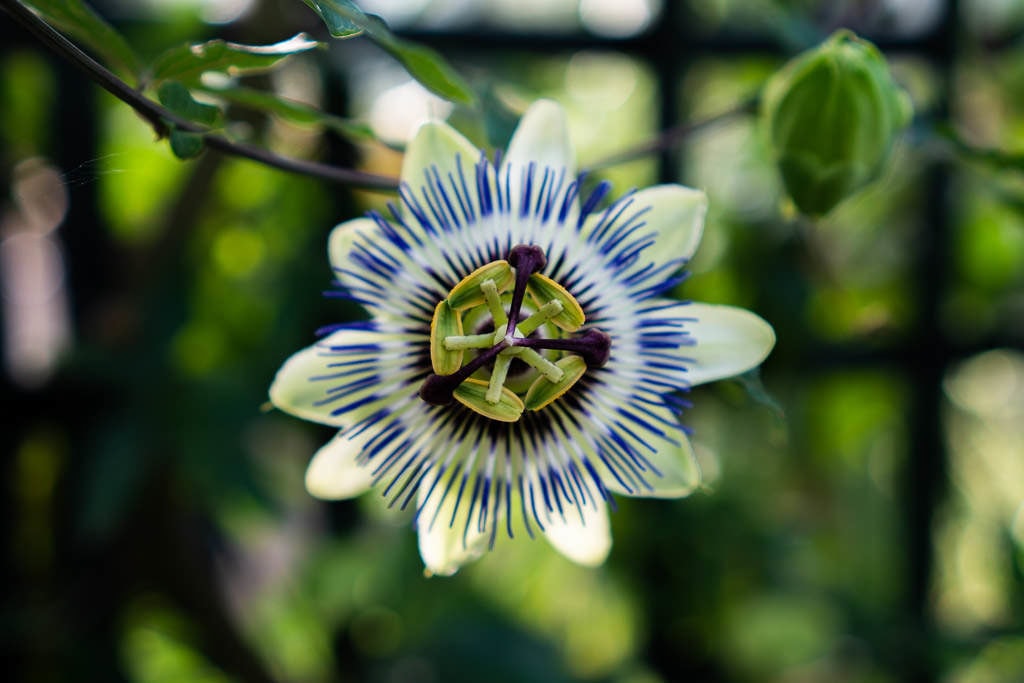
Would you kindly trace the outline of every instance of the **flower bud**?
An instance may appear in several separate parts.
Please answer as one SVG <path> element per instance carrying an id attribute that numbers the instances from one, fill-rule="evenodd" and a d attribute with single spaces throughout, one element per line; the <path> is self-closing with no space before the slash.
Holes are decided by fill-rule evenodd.
<path id="1" fill-rule="evenodd" d="M 801 212 L 813 215 L 825 214 L 840 201 L 876 178 L 889 156 L 895 137 L 910 121 L 912 110 L 908 96 L 893 80 L 884 57 L 874 45 L 845 30 L 839 30 L 821 45 L 796 57 L 772 77 L 765 88 L 763 114 L 768 122 L 771 145 L 786 189 Z"/>

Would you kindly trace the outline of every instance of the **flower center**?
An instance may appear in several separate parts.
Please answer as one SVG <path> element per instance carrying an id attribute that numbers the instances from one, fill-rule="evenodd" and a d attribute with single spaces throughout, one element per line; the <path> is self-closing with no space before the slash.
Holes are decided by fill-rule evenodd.
<path id="1" fill-rule="evenodd" d="M 543 251 L 535 245 L 519 245 L 512 248 L 507 259 L 495 261 L 477 269 L 460 281 L 436 307 L 431 324 L 430 351 L 433 372 L 422 385 L 419 394 L 424 401 L 437 405 L 448 405 L 454 400 L 491 419 L 507 422 L 516 422 L 526 410 L 540 410 L 567 392 L 584 374 L 587 369 L 602 367 L 609 359 L 611 338 L 593 327 L 577 334 L 585 321 L 584 311 L 575 298 L 558 283 L 540 273 L 547 262 Z M 522 361 L 535 376 L 530 384 L 508 382 L 510 365 L 516 360 Z M 469 329 L 494 329 L 468 335 L 464 334 L 464 322 L 469 318 L 487 322 Z M 528 299 L 532 312 L 527 315 L 523 308 Z"/>

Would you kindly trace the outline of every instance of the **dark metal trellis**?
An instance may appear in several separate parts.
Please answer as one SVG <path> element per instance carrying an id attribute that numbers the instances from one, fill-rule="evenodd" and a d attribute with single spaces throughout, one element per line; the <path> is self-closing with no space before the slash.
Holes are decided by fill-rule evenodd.
<path id="1" fill-rule="evenodd" d="M 946 464 L 940 415 L 942 376 L 948 366 L 974 349 L 959 349 L 947 336 L 939 323 L 939 311 L 948 278 L 950 242 L 949 168 L 938 162 L 926 173 L 926 207 L 922 209 L 913 294 L 917 318 L 909 335 L 890 346 L 851 354 L 849 349 L 821 347 L 808 350 L 814 363 L 829 367 L 897 367 L 912 388 L 908 419 L 909 458 L 902 478 L 903 518 L 906 546 L 904 643 L 894 644 L 893 660 L 904 683 L 930 683 L 939 679 L 935 651 L 937 637 L 929 609 L 933 574 L 932 526 L 946 483 Z M 411 32 L 409 36 L 454 56 L 503 50 L 554 55 L 580 49 L 614 50 L 646 62 L 651 67 L 658 84 L 659 123 L 662 130 L 680 123 L 680 83 L 689 65 L 707 56 L 782 53 L 776 41 L 754 37 L 704 36 L 689 33 L 685 4 L 667 0 L 657 23 L 639 37 L 614 40 L 574 34 L 541 36 L 476 30 L 428 32 Z M 110 255 L 117 252 L 97 219 L 95 185 L 81 188 L 74 194 L 75 229 L 64 232 L 71 257 L 69 266 L 76 311 L 84 321 L 104 304 L 111 285 L 100 276 L 110 273 Z M 9 428 L 3 432 L 3 454 L 10 457 L 26 427 L 39 420 L 64 415 L 74 427 L 89 417 L 81 410 L 97 400 L 86 386 L 58 385 L 39 393 L 25 392 L 5 383 L 0 388 Z M 116 612 L 101 599 L 115 599 L 125 587 L 117 585 L 118 574 L 105 575 L 106 565 L 100 558 L 92 558 L 83 573 L 66 570 L 56 581 L 77 582 L 67 596 L 77 608 L 76 620 L 99 629 L 94 642 L 97 648 L 91 659 L 104 673 L 118 672 L 115 653 L 100 647 L 104 632 L 112 642 Z M 61 144 L 56 161 L 67 169 L 96 156 L 91 87 L 58 63 L 61 90 L 56 123 Z M 919 55 L 927 59 L 941 76 L 945 103 L 950 100 L 958 12 L 956 0 L 947 0 L 941 20 L 926 33 L 912 38 L 877 41 L 884 50 Z M 223 659 L 248 680 L 264 680 L 264 676 L 243 651 L 229 645 Z M 670 652 L 649 652 L 666 680 L 680 680 L 691 671 Z M 0 23 L 0 39 L 5 48 L 33 47 L 31 40 L 8 23 Z M 666 149 L 659 159 L 659 175 L 664 181 L 678 178 L 679 158 L 675 152 Z M 18 585 L 11 557 L 4 557 L 3 575 L 8 585 Z M 13 556 L 13 543 L 6 526 L 2 548 Z M 4 478 L 9 481 L 14 456 L 4 459 Z M 80 553 L 68 550 L 68 562 L 81 562 Z M 25 663 L 19 655 L 12 670 L 18 672 Z M 657 640 L 652 648 L 668 648 L 668 644 Z M 72 538 L 61 546 L 74 548 Z M 8 513 L 9 502 L 5 499 L 2 511 Z"/>

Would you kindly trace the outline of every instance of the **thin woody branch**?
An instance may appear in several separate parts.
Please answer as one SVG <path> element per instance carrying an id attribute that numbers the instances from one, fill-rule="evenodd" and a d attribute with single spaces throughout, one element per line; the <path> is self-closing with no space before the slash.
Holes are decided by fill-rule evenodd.
<path id="1" fill-rule="evenodd" d="M 154 130 L 161 138 L 168 135 L 171 127 L 200 135 L 207 146 L 227 154 L 242 157 L 286 171 L 306 175 L 357 188 L 390 191 L 397 189 L 399 181 L 392 177 L 378 175 L 306 160 L 283 157 L 258 146 L 233 141 L 200 125 L 181 117 L 143 95 L 86 53 L 17 0 L 0 0 L 0 7 L 18 23 L 35 36 L 50 50 L 71 62 L 95 82 L 113 95 L 133 108 Z"/>
<path id="2" fill-rule="evenodd" d="M 700 120 L 679 125 L 662 132 L 652 139 L 644 142 L 634 147 L 612 155 L 588 165 L 586 171 L 593 171 L 632 161 L 674 147 L 693 134 L 712 128 L 740 115 L 753 113 L 757 110 L 758 98 L 751 98 L 739 104 L 732 108 Z"/>

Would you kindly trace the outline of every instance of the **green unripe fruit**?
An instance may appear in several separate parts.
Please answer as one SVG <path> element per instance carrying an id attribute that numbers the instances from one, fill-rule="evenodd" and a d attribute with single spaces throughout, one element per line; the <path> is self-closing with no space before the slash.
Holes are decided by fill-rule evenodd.
<path id="1" fill-rule="evenodd" d="M 845 30 L 839 30 L 820 46 L 795 57 L 766 84 L 763 100 L 763 114 L 767 120 L 772 148 L 787 192 L 802 213 L 817 215 L 826 213 L 842 200 L 876 178 L 888 159 L 895 139 L 913 116 L 908 96 L 893 80 L 884 57 L 874 45 Z"/>

